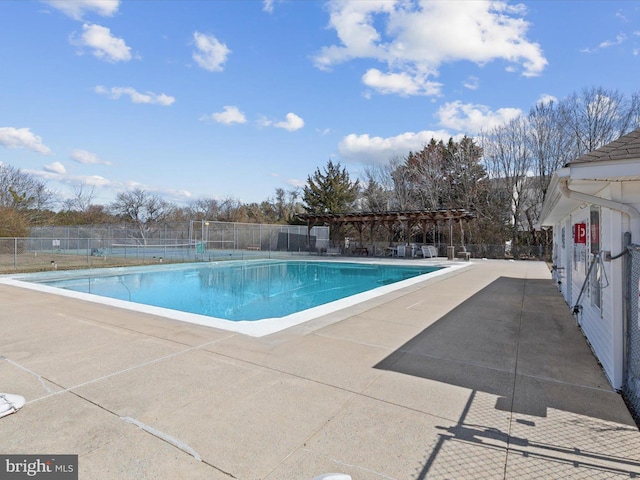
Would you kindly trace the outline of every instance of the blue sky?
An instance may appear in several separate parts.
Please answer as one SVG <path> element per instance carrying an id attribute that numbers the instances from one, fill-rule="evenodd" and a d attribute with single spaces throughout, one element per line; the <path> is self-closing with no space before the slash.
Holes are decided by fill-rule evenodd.
<path id="1" fill-rule="evenodd" d="M 17 167 L 47 182 L 49 188 L 64 197 L 79 183 L 95 186 L 95 203 L 110 203 L 117 192 L 138 187 L 181 205 L 200 198 L 234 198 L 244 202 L 259 202 L 274 196 L 275 189 L 303 186 L 308 176 L 331 160 L 345 166 L 355 179 L 367 168 L 421 148 L 430 139 L 473 134 L 526 112 L 544 97 L 559 99 L 594 85 L 630 94 L 640 90 L 640 1 L 365 1 L 331 2 L 292 0 L 251 1 L 55 0 L 46 1 L 6 0 L 0 1 L 0 162 Z"/>

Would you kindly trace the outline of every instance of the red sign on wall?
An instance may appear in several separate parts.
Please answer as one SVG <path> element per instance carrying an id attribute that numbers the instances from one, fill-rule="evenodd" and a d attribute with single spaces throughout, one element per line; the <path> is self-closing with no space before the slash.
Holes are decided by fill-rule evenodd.
<path id="1" fill-rule="evenodd" d="M 574 244 L 586 244 L 587 238 L 587 228 L 586 223 L 579 223 L 574 225 Z"/>

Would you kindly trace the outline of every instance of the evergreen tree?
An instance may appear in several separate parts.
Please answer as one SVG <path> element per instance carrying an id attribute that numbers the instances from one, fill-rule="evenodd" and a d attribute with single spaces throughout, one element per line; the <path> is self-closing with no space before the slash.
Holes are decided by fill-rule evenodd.
<path id="1" fill-rule="evenodd" d="M 335 164 L 330 160 L 322 173 L 318 167 L 313 176 L 308 176 L 307 183 L 303 189 L 303 199 L 305 210 L 309 213 L 313 214 L 332 213 L 345 213 L 352 209 L 359 193 L 359 181 L 352 182 L 345 168 L 341 168 L 340 164 Z"/>

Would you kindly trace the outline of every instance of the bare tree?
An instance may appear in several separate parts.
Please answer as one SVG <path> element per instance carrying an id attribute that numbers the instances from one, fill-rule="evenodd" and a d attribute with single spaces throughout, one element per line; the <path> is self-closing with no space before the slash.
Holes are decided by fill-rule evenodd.
<path id="1" fill-rule="evenodd" d="M 482 146 L 484 154 L 484 164 L 489 176 L 498 187 L 498 199 L 503 202 L 505 211 L 510 210 L 510 221 L 511 239 L 514 244 L 518 242 L 517 233 L 522 230 L 524 206 L 527 199 L 525 193 L 528 189 L 527 174 L 532 173 L 533 165 L 532 159 L 527 140 L 528 125 L 525 118 L 519 117 L 502 126 L 495 127 L 482 135 Z"/>
<path id="2" fill-rule="evenodd" d="M 301 192 L 300 188 L 293 188 L 288 191 L 282 188 L 276 188 L 275 197 L 271 202 L 262 202 L 261 206 L 270 221 L 277 223 L 289 223 L 295 221 L 295 217 L 296 213 L 301 213 L 303 209 L 302 206 L 297 204 L 297 199 L 301 196 Z"/>
<path id="3" fill-rule="evenodd" d="M 240 222 L 246 220 L 246 215 L 244 211 L 242 202 L 234 197 L 229 196 L 223 200 L 220 204 L 219 220 L 223 221 L 232 222 Z"/>
<path id="4" fill-rule="evenodd" d="M 562 123 L 572 135 L 577 156 L 587 153 L 615 140 L 630 131 L 634 125 L 634 100 L 637 96 L 630 100 L 617 90 L 607 90 L 601 87 L 584 88 L 580 94 L 575 93 L 559 104 L 562 117 Z"/>
<path id="5" fill-rule="evenodd" d="M 438 209 L 444 206 L 445 198 L 449 198 L 448 192 L 450 185 L 447 177 L 448 161 L 443 141 L 436 142 L 433 138 L 430 143 L 417 153 L 410 152 L 403 167 L 407 172 L 410 179 L 412 196 L 415 208 L 421 208 Z"/>
<path id="6" fill-rule="evenodd" d="M 376 212 L 389 210 L 393 204 L 394 192 L 394 187 L 392 173 L 400 163 L 398 159 L 394 158 L 387 165 L 381 165 L 369 166 L 365 168 L 363 181 L 364 187 L 361 193 L 362 202 L 361 203 L 363 210 Z"/>
<path id="7" fill-rule="evenodd" d="M 197 200 L 196 200 L 189 205 L 188 214 L 195 220 L 217 220 L 220 214 L 221 208 L 220 203 L 218 200 L 211 198 L 202 198 Z"/>
<path id="8" fill-rule="evenodd" d="M 640 128 L 640 92 L 636 92 L 631 96 L 630 105 L 631 119 L 629 131 L 636 130 L 634 129 Z"/>
<path id="9" fill-rule="evenodd" d="M 531 109 L 528 116 L 529 128 L 527 139 L 527 144 L 532 156 L 535 174 L 540 180 L 539 185 L 542 196 L 546 193 L 550 179 L 554 172 L 576 156 L 576 151 L 572 149 L 572 143 L 570 134 L 563 126 L 562 118 L 555 102 L 540 102 Z"/>
<path id="10" fill-rule="evenodd" d="M 407 210 L 415 208 L 414 192 L 412 183 L 412 172 L 408 169 L 403 167 L 406 159 L 400 157 L 394 156 L 386 166 L 386 168 L 389 172 L 392 188 L 388 208 L 390 210 Z"/>
<path id="11" fill-rule="evenodd" d="M 33 176 L 14 167 L 0 163 L 0 206 L 11 208 L 21 211 L 45 209 L 49 207 L 53 199 L 52 193 L 46 188 L 46 184 L 37 179 Z"/>
<path id="12" fill-rule="evenodd" d="M 90 186 L 83 184 L 75 184 L 72 188 L 72 196 L 63 201 L 63 207 L 67 210 L 72 211 L 76 211 L 84 213 L 88 212 L 93 203 L 94 198 L 95 200 L 95 186 Z"/>
<path id="13" fill-rule="evenodd" d="M 149 234 L 156 230 L 172 211 L 173 205 L 155 195 L 150 194 L 140 189 L 136 189 L 131 191 L 117 193 L 116 199 L 111 206 L 111 208 L 115 215 L 121 216 L 135 224 L 139 235 L 138 239 L 146 246 Z"/>

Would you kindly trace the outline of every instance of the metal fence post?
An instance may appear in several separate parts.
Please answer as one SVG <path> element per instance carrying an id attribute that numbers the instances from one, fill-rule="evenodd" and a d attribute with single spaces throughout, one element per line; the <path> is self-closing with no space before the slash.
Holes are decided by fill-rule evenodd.
<path id="1" fill-rule="evenodd" d="M 626 356 L 626 365 L 623 389 L 623 393 L 632 414 L 636 419 L 636 421 L 640 421 L 640 325 L 638 321 L 638 304 L 640 273 L 640 247 L 633 245 L 630 248 L 632 254 L 630 262 L 631 266 L 630 271 L 627 275 L 630 303 L 627 320 L 626 343 L 627 341 Z"/>

